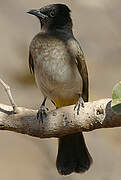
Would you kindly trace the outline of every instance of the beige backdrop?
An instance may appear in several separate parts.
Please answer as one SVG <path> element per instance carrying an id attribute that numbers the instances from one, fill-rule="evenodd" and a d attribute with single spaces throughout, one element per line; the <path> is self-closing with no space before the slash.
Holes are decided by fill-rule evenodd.
<path id="1" fill-rule="evenodd" d="M 93 156 L 94 162 L 91 168 L 87 173 L 80 175 L 74 174 L 70 176 L 63 177 L 58 174 L 55 165 L 57 149 L 57 139 L 43 139 L 43 140 L 11 132 L 1 131 L 0 134 L 0 180 L 60 180 L 64 179 L 69 180 L 77 180 L 81 179 L 86 180 L 121 180 L 121 128 L 114 128 L 116 129 L 97 130 L 89 133 L 85 133 L 86 139 L 90 152 Z M 111 97 L 111 92 L 114 85 L 121 80 L 121 0 L 73 0 L 72 1 L 67 0 L 65 2 L 72 8 L 72 17 L 74 21 L 74 32 L 76 37 L 80 42 L 85 53 L 90 77 L 90 99 L 93 100 L 107 97 Z M 28 46 L 33 36 L 41 29 L 37 19 L 25 13 L 32 8 L 38 8 L 48 3 L 56 2 L 59 3 L 65 1 L 59 0 L 51 1 L 43 0 L 17 0 L 0 0 L 0 77 L 10 85 L 17 104 L 21 106 L 25 106 L 31 108 L 38 108 L 42 100 L 42 96 L 34 83 L 32 77 L 29 73 L 28 64 Z M 10 104 L 9 103 L 8 99 L 2 87 L 0 85 L 0 103 Z M 48 106 L 50 107 L 52 103 L 48 102 Z"/>

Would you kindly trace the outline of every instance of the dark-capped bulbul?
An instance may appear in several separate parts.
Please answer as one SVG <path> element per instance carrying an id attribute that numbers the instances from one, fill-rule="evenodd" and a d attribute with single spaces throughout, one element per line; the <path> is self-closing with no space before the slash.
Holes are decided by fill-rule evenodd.
<path id="1" fill-rule="evenodd" d="M 41 31 L 33 39 L 30 45 L 29 52 L 29 63 L 30 71 L 34 73 L 36 82 L 44 97 L 44 99 L 41 107 L 45 105 L 46 98 L 48 98 L 54 103 L 57 108 L 74 104 L 78 104 L 77 113 L 79 113 L 80 101 L 82 104 L 82 98 L 86 103 L 88 100 L 88 73 L 83 52 L 78 41 L 74 37 L 72 29 L 72 20 L 70 14 L 70 9 L 64 4 L 52 4 L 41 8 L 37 10 L 37 9 L 30 10 L 28 13 L 34 15 L 39 19 L 41 26 Z M 82 133 L 76 133 L 61 137 L 59 140 L 58 154 L 57 156 L 56 165 L 59 173 L 63 175 L 67 175 L 73 172 L 80 173 L 84 172 L 89 169 L 92 162 L 92 159 L 88 151 L 85 143 L 84 138 Z M 39 118 L 42 108 L 38 112 L 37 117 Z"/>

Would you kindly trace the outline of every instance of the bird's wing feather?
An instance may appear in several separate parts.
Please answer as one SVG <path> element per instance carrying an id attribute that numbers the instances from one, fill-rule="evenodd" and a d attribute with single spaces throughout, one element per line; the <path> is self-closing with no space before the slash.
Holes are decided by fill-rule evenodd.
<path id="1" fill-rule="evenodd" d="M 30 50 L 29 52 L 29 66 L 30 72 L 34 74 L 34 63 Z"/>
<path id="2" fill-rule="evenodd" d="M 73 40 L 68 41 L 69 49 L 72 54 L 72 56 L 74 56 L 76 63 L 77 66 L 80 74 L 82 78 L 83 82 L 83 86 L 82 95 L 83 100 L 86 102 L 88 101 L 88 88 L 89 84 L 88 79 L 88 73 L 86 64 L 83 51 L 82 50 L 78 42 L 74 39 L 71 39 Z"/>
<path id="3" fill-rule="evenodd" d="M 85 102 L 89 101 L 88 100 L 88 83 L 89 85 L 88 78 L 88 73 L 86 63 L 84 59 L 84 56 L 82 59 L 82 55 L 77 55 L 76 59 L 77 61 L 77 65 L 78 69 L 83 81 L 83 85 L 82 96 Z"/>

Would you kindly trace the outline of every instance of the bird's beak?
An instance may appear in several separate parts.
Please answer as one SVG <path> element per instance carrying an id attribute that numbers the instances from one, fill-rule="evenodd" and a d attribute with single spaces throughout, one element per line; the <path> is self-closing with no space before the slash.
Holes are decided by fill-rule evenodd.
<path id="1" fill-rule="evenodd" d="M 42 20 L 48 17 L 48 16 L 42 13 L 41 13 L 39 9 L 38 10 L 34 9 L 31 10 L 26 13 L 28 13 L 34 15 L 40 19 Z"/>

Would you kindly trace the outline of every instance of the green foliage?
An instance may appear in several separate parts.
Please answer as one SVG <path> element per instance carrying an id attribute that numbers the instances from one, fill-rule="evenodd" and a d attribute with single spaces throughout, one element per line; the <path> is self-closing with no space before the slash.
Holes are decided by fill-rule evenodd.
<path id="1" fill-rule="evenodd" d="M 118 114 L 121 114 L 121 82 L 120 82 L 116 84 L 113 89 L 112 96 L 112 110 Z"/>

